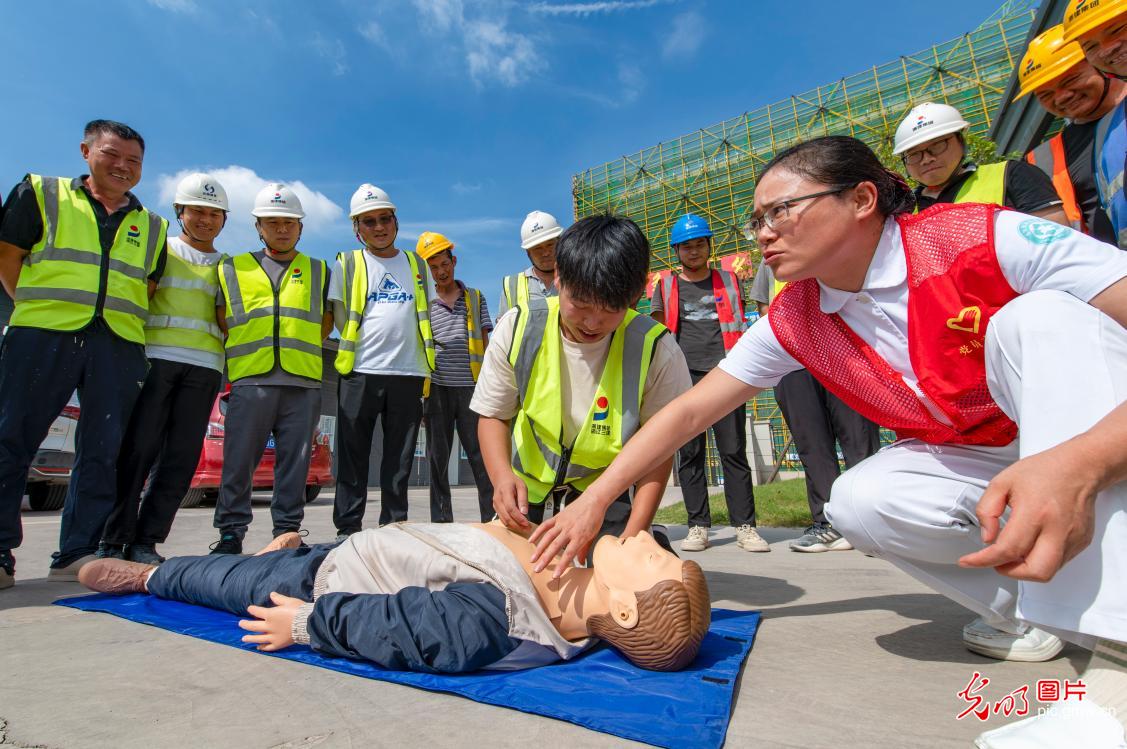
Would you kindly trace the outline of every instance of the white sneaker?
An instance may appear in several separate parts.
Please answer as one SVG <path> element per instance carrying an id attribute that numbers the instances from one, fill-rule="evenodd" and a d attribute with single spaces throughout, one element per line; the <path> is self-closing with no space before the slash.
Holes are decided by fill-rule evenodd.
<path id="1" fill-rule="evenodd" d="M 980 617 L 963 627 L 963 640 L 966 647 L 971 651 L 984 656 L 1001 660 L 1028 662 L 1043 662 L 1051 659 L 1060 653 L 1064 645 L 1062 641 L 1054 635 L 1034 627 L 1028 627 L 1023 634 L 1015 634 L 991 627 Z"/>
<path id="2" fill-rule="evenodd" d="M 78 582 L 78 573 L 82 566 L 97 559 L 96 555 L 91 554 L 81 557 L 68 565 L 59 568 L 51 567 L 48 573 L 47 580 L 54 582 Z"/>
<path id="3" fill-rule="evenodd" d="M 742 550 L 753 552 L 770 552 L 771 549 L 769 545 L 758 533 L 755 527 L 748 525 L 742 525 L 737 528 L 737 544 Z"/>
<path id="4" fill-rule="evenodd" d="M 1089 698 L 1056 703 L 1043 714 L 1016 722 L 981 734 L 973 744 L 979 749 L 1059 749 L 1063 747 L 1082 747 L 1086 749 L 1127 749 L 1123 725 L 1107 711 Z"/>
<path id="5" fill-rule="evenodd" d="M 681 550 L 688 552 L 697 552 L 706 550 L 710 544 L 708 537 L 708 529 L 702 526 L 690 526 L 687 536 L 681 543 Z"/>

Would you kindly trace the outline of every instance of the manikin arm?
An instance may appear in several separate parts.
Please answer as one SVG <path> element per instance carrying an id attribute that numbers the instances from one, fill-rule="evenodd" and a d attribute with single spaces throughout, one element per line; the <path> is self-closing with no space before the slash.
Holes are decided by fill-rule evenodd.
<path id="1" fill-rule="evenodd" d="M 249 612 L 259 619 L 240 622 L 241 627 L 261 634 L 244 636 L 243 641 L 258 644 L 262 650 L 278 650 L 296 642 L 307 642 L 313 650 L 323 654 L 370 661 L 388 669 L 446 673 L 459 673 L 477 670 L 500 660 L 518 646 L 520 641 L 509 638 L 505 593 L 486 583 L 454 583 L 437 592 L 420 587 L 407 587 L 393 595 L 373 594 L 329 593 L 319 597 L 314 605 L 272 593 L 276 607 L 250 607 Z"/>

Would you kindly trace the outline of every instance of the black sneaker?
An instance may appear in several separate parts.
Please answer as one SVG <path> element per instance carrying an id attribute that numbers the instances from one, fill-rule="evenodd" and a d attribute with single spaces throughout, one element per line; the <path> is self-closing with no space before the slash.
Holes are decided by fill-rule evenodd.
<path id="1" fill-rule="evenodd" d="M 130 561 L 146 564 L 158 565 L 167 560 L 155 551 L 155 545 L 151 544 L 130 544 L 125 558 Z"/>
<path id="2" fill-rule="evenodd" d="M 354 530 L 339 530 L 334 542 L 338 544 L 343 542 L 347 540 L 349 536 L 350 536 L 360 531 L 356 529 Z"/>
<path id="3" fill-rule="evenodd" d="M 115 544 L 111 544 L 103 541 L 99 543 L 95 556 L 99 558 L 125 559 L 125 549 L 124 545 Z"/>
<path id="4" fill-rule="evenodd" d="M 14 571 L 15 573 L 15 560 L 10 550 L 0 550 L 0 589 L 8 588 L 13 586 L 15 582 Z"/>
<path id="5" fill-rule="evenodd" d="M 210 554 L 242 554 L 242 540 L 234 533 L 223 533 L 218 541 L 211 546 Z"/>

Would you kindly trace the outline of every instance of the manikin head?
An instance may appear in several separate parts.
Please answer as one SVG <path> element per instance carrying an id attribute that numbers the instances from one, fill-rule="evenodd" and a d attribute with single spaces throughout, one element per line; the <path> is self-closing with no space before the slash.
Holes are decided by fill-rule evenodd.
<path id="1" fill-rule="evenodd" d="M 559 292 L 560 322 L 567 339 L 580 343 L 593 343 L 603 339 L 617 328 L 639 295 L 644 292 L 651 249 L 645 236 L 634 222 L 626 218 L 608 215 L 596 215 L 579 220 L 560 235 L 555 254 L 556 284 Z"/>
<path id="2" fill-rule="evenodd" d="M 884 168 L 870 148 L 858 139 L 842 136 L 828 136 L 807 141 L 781 152 L 766 166 L 755 191 L 753 215 L 747 226 L 748 234 L 756 240 L 766 262 L 780 281 L 791 282 L 814 277 L 834 288 L 852 290 L 862 282 L 887 217 L 910 209 L 914 198 L 909 187 L 900 176 Z"/>
<path id="3" fill-rule="evenodd" d="M 664 549 L 645 531 L 626 539 L 606 535 L 596 543 L 593 555 L 595 581 L 608 589 L 609 613 L 588 617 L 586 624 L 589 632 L 612 645 L 634 664 L 650 670 L 673 671 L 685 668 L 695 657 L 710 623 L 710 596 L 701 567 L 693 561 L 683 561 Z"/>

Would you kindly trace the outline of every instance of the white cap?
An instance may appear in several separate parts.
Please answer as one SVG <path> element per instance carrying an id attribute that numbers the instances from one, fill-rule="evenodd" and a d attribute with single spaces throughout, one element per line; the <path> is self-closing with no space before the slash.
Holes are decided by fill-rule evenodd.
<path id="1" fill-rule="evenodd" d="M 194 206 L 218 208 L 226 212 L 229 211 L 228 200 L 226 192 L 222 185 L 209 174 L 196 172 L 188 175 L 178 183 L 173 202 L 173 206 Z"/>
<path id="2" fill-rule="evenodd" d="M 270 183 L 256 195 L 252 215 L 259 218 L 270 217 L 279 217 L 301 219 L 305 216 L 299 199 L 292 189 L 281 183 Z"/>
<path id="3" fill-rule="evenodd" d="M 396 210 L 396 206 L 391 201 L 388 193 L 373 184 L 364 183 L 353 194 L 350 203 L 350 218 L 354 218 L 362 214 L 373 210 L 382 209 Z"/>
<path id="4" fill-rule="evenodd" d="M 521 248 L 527 250 L 546 241 L 559 237 L 564 231 L 554 216 L 543 211 L 533 211 L 528 214 L 521 227 Z"/>
<path id="5" fill-rule="evenodd" d="M 915 106 L 898 127 L 895 135 L 893 154 L 898 155 L 914 147 L 949 134 L 962 131 L 969 127 L 969 123 L 964 120 L 957 109 L 945 104 L 928 102 Z"/>

